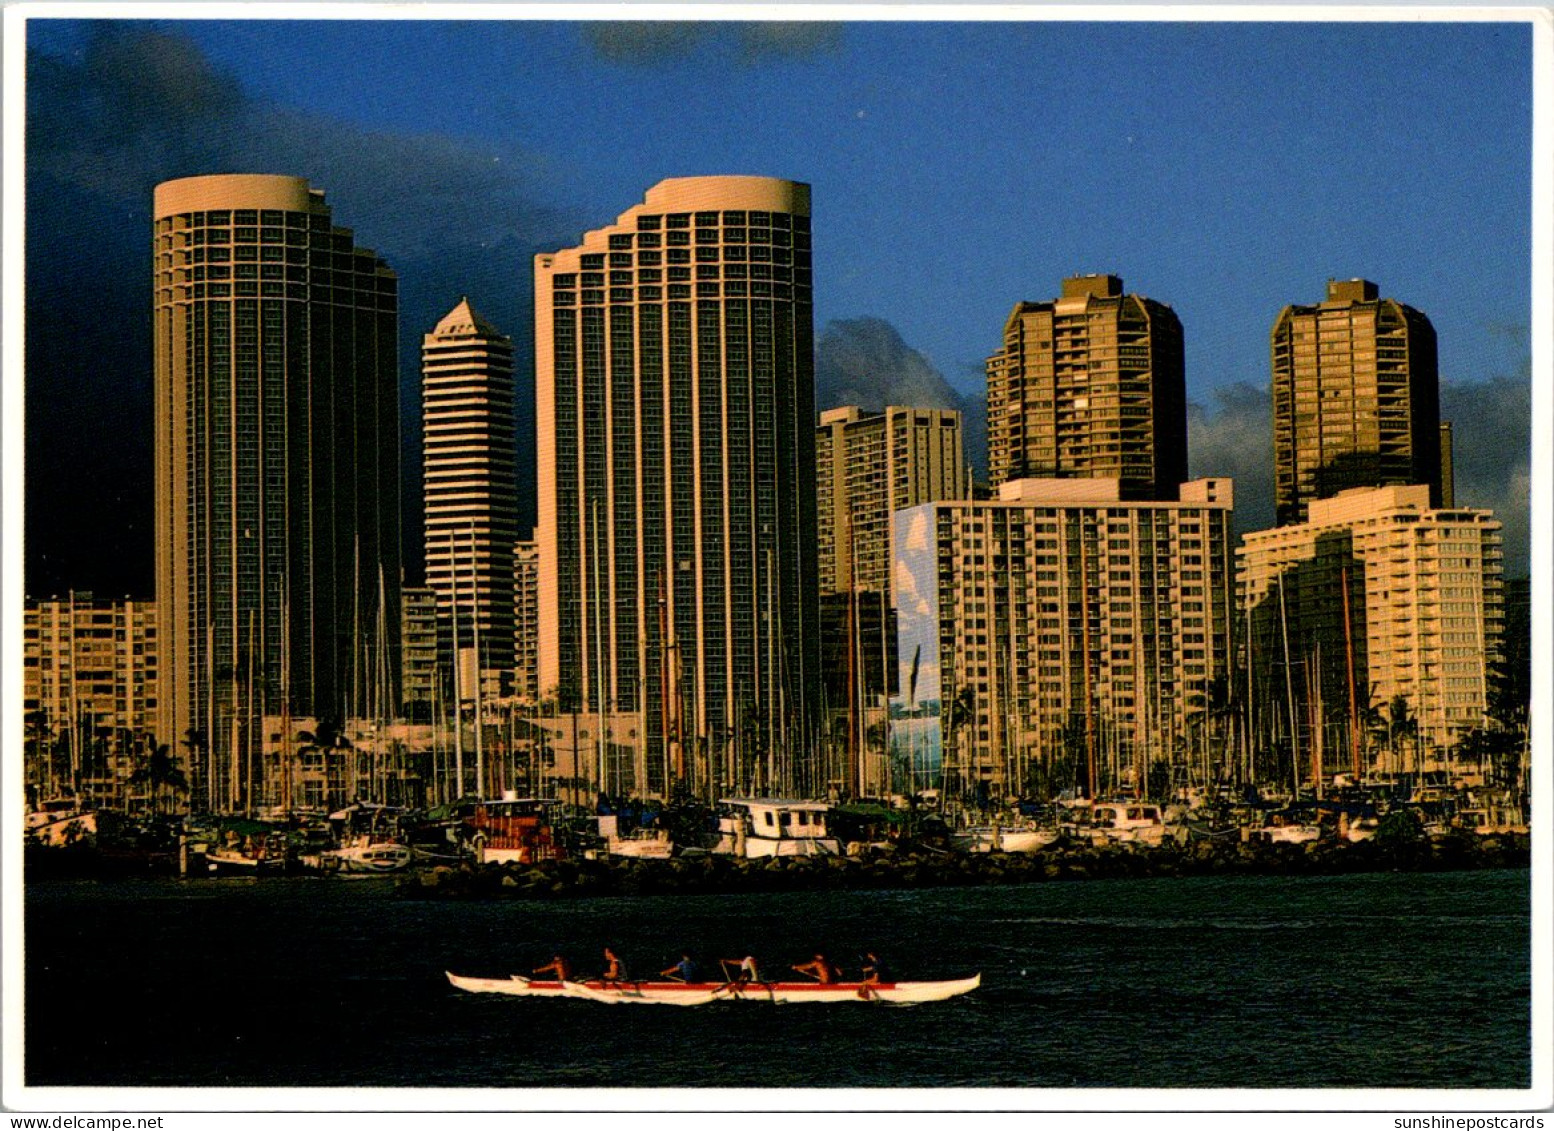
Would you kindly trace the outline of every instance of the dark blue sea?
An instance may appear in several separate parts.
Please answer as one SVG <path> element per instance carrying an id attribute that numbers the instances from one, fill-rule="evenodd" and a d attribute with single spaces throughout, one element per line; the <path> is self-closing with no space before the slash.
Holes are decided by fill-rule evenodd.
<path id="1" fill-rule="evenodd" d="M 36 882 L 26 890 L 26 1083 L 35 1086 L 451 1087 L 1414 1088 L 1524 1088 L 1530 1085 L 1529 871 L 1293 878 L 1216 878 L 1104 881 L 929 891 L 631 898 L 551 903 L 405 901 L 382 879 Z M 983 988 L 961 999 L 909 1008 L 725 1004 L 687 1009 L 519 999 L 455 991 L 443 971 L 490 977 L 531 970 L 561 947 L 583 971 L 596 971 L 603 946 L 613 946 L 639 976 L 669 966 L 684 946 L 708 961 L 752 951 L 774 970 L 821 949 L 849 968 L 866 948 L 881 954 L 901 980 L 983 975 Z"/>

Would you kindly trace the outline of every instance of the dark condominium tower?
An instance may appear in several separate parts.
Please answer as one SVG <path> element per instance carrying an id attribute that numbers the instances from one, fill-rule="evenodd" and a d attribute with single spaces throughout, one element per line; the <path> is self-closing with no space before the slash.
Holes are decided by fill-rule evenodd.
<path id="1" fill-rule="evenodd" d="M 485 321 L 464 299 L 423 340 L 423 462 L 427 583 L 436 593 L 442 655 L 462 658 L 461 696 L 473 699 L 475 671 L 481 672 L 482 689 L 498 694 L 511 685 L 514 660 L 514 546 L 517 540 L 513 352 L 510 340 Z M 458 598 L 458 648 L 454 651 L 454 597 Z"/>
<path id="2" fill-rule="evenodd" d="M 1123 500 L 1174 500 L 1187 476 L 1187 436 L 1183 339 L 1180 321 L 1168 305 L 1124 292 L 1122 280 L 1113 274 L 1065 278 L 1058 300 L 1017 303 L 1005 324 L 1002 348 L 987 360 L 989 471 L 993 486 L 1021 478 L 1117 478 Z"/>
<path id="3" fill-rule="evenodd" d="M 167 181 L 155 188 L 153 237 L 157 599 L 164 684 L 158 714 L 158 738 L 190 758 L 195 804 L 226 811 L 282 801 L 261 795 L 263 718 L 283 711 L 337 725 L 350 715 L 390 714 L 397 701 L 400 563 L 397 278 L 374 253 L 357 247 L 349 230 L 334 226 L 322 193 L 300 178 L 269 175 L 215 175 Z"/>
<path id="4" fill-rule="evenodd" d="M 809 186 L 765 177 L 718 176 L 664 180 L 611 226 L 586 234 L 580 246 L 535 258 L 541 651 L 540 690 L 566 711 L 599 716 L 586 726 L 617 736 L 588 771 L 613 791 L 629 784 L 640 791 L 824 788 L 803 777 L 817 666 L 813 334 Z M 612 767 L 630 760 L 631 780 Z"/>
<path id="5" fill-rule="evenodd" d="M 1347 488 L 1418 484 L 1429 486 L 1431 507 L 1442 506 L 1442 471 L 1436 336 L 1426 315 L 1394 300 L 1378 298 L 1378 286 L 1367 280 L 1329 281 L 1326 301 L 1315 305 L 1285 307 L 1271 331 L 1277 525 L 1304 522 L 1310 500 L 1330 497 Z"/>

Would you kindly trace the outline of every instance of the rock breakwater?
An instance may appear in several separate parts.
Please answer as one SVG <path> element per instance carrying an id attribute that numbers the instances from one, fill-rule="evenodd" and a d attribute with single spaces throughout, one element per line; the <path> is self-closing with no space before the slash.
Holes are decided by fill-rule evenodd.
<path id="1" fill-rule="evenodd" d="M 1275 844 L 1214 841 L 1168 842 L 1158 846 L 1055 844 L 1036 854 L 963 854 L 910 845 L 871 849 L 856 855 L 744 859 L 710 855 L 657 860 L 623 858 L 573 859 L 529 865 L 469 865 L 406 873 L 396 884 L 396 895 L 412 899 L 503 898 L 545 900 L 634 895 L 709 894 L 956 887 L 1104 879 L 1200 876 L 1307 876 L 1384 871 L 1439 871 L 1528 867 L 1531 841 L 1527 835 L 1492 837 L 1456 835 L 1439 839 L 1390 842 Z"/>

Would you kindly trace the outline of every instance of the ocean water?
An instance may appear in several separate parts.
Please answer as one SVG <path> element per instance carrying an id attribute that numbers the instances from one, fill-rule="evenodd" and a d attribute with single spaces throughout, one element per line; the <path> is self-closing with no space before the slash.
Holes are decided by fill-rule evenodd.
<path id="1" fill-rule="evenodd" d="M 888 892 L 629 898 L 550 903 L 404 901 L 384 879 L 53 882 L 30 885 L 26 895 L 26 1083 L 35 1086 L 363 1087 L 1524 1088 L 1530 1083 L 1529 871 L 1416 875 L 1134 880 Z M 532 970 L 561 949 L 583 973 L 598 971 L 606 944 L 621 954 L 636 977 L 668 967 L 686 946 L 706 963 L 754 951 L 769 974 L 822 949 L 852 973 L 865 949 L 881 954 L 901 980 L 983 975 L 982 988 L 963 998 L 909 1008 L 855 1005 L 774 1007 L 746 1001 L 683 1009 L 472 995 L 451 988 L 443 971 L 491 977 Z"/>

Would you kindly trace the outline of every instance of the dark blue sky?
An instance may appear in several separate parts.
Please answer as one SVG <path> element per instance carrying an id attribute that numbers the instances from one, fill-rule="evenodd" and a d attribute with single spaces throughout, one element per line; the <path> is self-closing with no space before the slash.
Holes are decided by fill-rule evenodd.
<path id="1" fill-rule="evenodd" d="M 813 184 L 817 331 L 836 320 L 883 319 L 963 393 L 979 390 L 981 367 L 1015 301 L 1052 297 L 1067 273 L 1117 272 L 1131 289 L 1174 306 L 1184 323 L 1190 397 L 1213 410 L 1268 384 L 1268 330 L 1284 303 L 1320 301 L 1328 278 L 1362 275 L 1429 315 L 1439 334 L 1443 381 L 1474 386 L 1526 380 L 1530 293 L 1531 32 L 1527 23 L 1097 23 L 598 24 L 513 21 L 31 21 L 28 186 L 47 185 L 52 204 L 29 199 L 29 411 L 76 410 L 96 382 L 111 382 L 126 402 L 149 385 L 148 358 L 121 357 L 125 378 L 60 362 L 30 340 L 47 320 L 41 298 L 71 291 L 74 268 L 33 239 L 77 247 L 72 216 L 140 257 L 154 181 L 210 171 L 289 172 L 325 188 L 337 217 L 401 273 L 406 417 L 414 417 L 415 342 L 463 292 L 526 348 L 530 255 L 610 221 L 665 176 L 757 172 Z M 82 584 L 68 534 L 29 513 L 29 590 Z M 132 258 L 121 316 L 143 320 L 147 289 Z M 1516 469 L 1494 466 L 1476 502 L 1505 507 L 1488 486 Z M 36 428 L 29 428 L 29 463 L 50 458 Z M 1246 473 L 1240 466 L 1198 467 L 1194 473 Z M 127 510 L 148 518 L 149 494 Z M 129 479 L 144 452 L 124 456 Z M 1204 434 L 1205 453 L 1225 440 Z"/>

